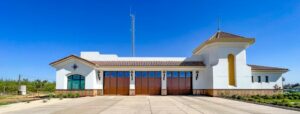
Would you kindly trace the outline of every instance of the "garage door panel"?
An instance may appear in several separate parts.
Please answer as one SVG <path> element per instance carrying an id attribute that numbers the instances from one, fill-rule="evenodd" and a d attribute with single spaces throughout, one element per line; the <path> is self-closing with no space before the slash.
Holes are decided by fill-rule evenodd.
<path id="1" fill-rule="evenodd" d="M 149 90 L 148 85 L 148 81 L 147 72 L 142 72 L 142 94 L 146 95 L 147 93 L 148 95 L 148 88 Z"/>
<path id="2" fill-rule="evenodd" d="M 104 74 L 104 94 L 107 95 L 129 95 L 129 71 L 105 71 Z"/>
<path id="3" fill-rule="evenodd" d="M 136 85 L 135 83 L 136 89 L 136 95 L 160 95 L 161 87 L 161 81 L 160 72 L 148 71 L 136 71 Z"/>
<path id="4" fill-rule="evenodd" d="M 167 94 L 170 95 L 186 95 L 191 94 L 192 89 L 191 86 L 191 81 L 192 83 L 191 76 L 191 72 L 187 71 L 168 71 L 167 74 Z"/>
<path id="5" fill-rule="evenodd" d="M 104 94 L 109 94 L 110 80 L 110 78 L 109 73 L 107 73 L 105 78 L 104 79 Z"/>
<path id="6" fill-rule="evenodd" d="M 142 94 L 142 76 L 141 72 L 136 72 L 135 77 L 135 94 L 140 95 L 138 94 Z"/>
<path id="7" fill-rule="evenodd" d="M 110 80 L 109 93 L 111 95 L 117 95 L 117 79 L 116 72 L 111 72 L 110 76 Z"/>
<path id="8" fill-rule="evenodd" d="M 192 94 L 192 73 L 191 72 L 187 72 L 186 75 L 186 81 L 185 85 L 186 89 L 186 94 Z"/>

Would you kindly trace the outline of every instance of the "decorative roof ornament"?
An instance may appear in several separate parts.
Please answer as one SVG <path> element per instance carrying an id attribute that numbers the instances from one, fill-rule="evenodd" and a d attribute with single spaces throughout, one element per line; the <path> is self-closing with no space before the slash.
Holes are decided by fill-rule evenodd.
<path id="1" fill-rule="evenodd" d="M 78 68 L 77 64 L 73 64 L 72 68 L 74 69 L 72 70 L 76 70 Z"/>

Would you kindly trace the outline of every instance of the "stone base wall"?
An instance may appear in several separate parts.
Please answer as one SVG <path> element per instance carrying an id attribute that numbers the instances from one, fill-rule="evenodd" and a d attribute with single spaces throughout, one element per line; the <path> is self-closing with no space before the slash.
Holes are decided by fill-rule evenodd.
<path id="1" fill-rule="evenodd" d="M 217 96 L 224 96 L 239 95 L 244 96 L 255 95 L 259 94 L 260 95 L 270 95 L 279 94 L 283 93 L 283 90 L 267 89 L 194 89 L 193 91 L 193 95 L 200 95 Z"/>
<path id="2" fill-rule="evenodd" d="M 167 90 L 166 89 L 162 89 L 161 91 L 161 95 L 165 95 L 163 96 L 167 95 Z"/>
<path id="3" fill-rule="evenodd" d="M 92 89 L 78 90 L 58 90 L 58 89 L 54 92 L 57 94 L 66 94 L 70 93 L 75 94 L 77 93 L 81 96 L 92 96 L 103 95 L 103 91 L 99 89 Z"/>
<path id="4" fill-rule="evenodd" d="M 130 89 L 129 94 L 130 96 L 134 96 L 135 94 L 135 89 Z"/>

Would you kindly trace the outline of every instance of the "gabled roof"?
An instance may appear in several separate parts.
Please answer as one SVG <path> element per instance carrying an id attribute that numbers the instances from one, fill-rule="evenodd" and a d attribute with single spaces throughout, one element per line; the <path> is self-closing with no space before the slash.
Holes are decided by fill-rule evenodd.
<path id="1" fill-rule="evenodd" d="M 209 39 L 220 38 L 247 38 L 242 36 L 241 36 L 229 33 L 220 31 L 216 33 Z"/>
<path id="2" fill-rule="evenodd" d="M 92 62 L 100 66 L 205 66 L 203 62 L 201 61 L 94 61 Z"/>
<path id="3" fill-rule="evenodd" d="M 285 68 L 272 67 L 268 66 L 254 65 L 248 64 L 248 66 L 250 66 L 253 72 L 254 71 L 279 71 L 286 72 L 290 70 Z"/>
<path id="4" fill-rule="evenodd" d="M 64 58 L 58 60 L 51 63 L 49 64 L 52 66 L 54 66 L 58 64 L 71 59 L 75 59 L 86 63 L 93 66 L 94 66 L 98 65 L 92 62 L 82 58 L 74 55 L 69 55 L 71 56 L 68 56 Z"/>
<path id="5" fill-rule="evenodd" d="M 254 43 L 255 41 L 255 39 L 253 38 L 249 38 L 233 34 L 225 32 L 218 31 L 220 32 L 216 32 L 213 36 L 203 43 L 196 48 L 193 52 L 194 55 L 196 53 L 200 50 L 205 46 L 212 43 L 219 42 L 244 42 L 249 44 L 250 45 Z"/>

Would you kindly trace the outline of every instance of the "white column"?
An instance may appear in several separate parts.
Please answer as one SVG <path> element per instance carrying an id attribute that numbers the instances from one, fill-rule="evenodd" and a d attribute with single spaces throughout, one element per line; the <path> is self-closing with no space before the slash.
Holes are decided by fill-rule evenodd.
<path id="1" fill-rule="evenodd" d="M 99 78 L 100 76 L 99 85 L 100 87 L 99 88 L 103 90 L 103 86 L 105 86 L 103 84 L 104 80 L 103 82 L 104 78 L 104 72 L 103 71 L 99 71 Z"/>
<path id="2" fill-rule="evenodd" d="M 167 95 L 167 78 L 166 71 L 161 71 L 161 95 Z"/>
<path id="3" fill-rule="evenodd" d="M 130 83 L 129 94 L 131 95 L 135 95 L 135 71 L 133 70 L 131 71 L 130 72 Z"/>
<path id="4" fill-rule="evenodd" d="M 195 89 L 197 81 L 196 79 L 197 73 L 197 71 L 195 70 L 191 71 L 193 72 L 192 75 L 192 89 Z M 199 73 L 198 75 L 198 80 L 199 78 Z"/>

